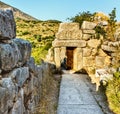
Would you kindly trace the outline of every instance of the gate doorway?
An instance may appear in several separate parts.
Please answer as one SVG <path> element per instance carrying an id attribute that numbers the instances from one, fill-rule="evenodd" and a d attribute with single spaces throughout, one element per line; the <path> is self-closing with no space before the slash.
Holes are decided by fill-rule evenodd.
<path id="1" fill-rule="evenodd" d="M 66 51 L 67 61 L 67 70 L 73 69 L 74 63 L 74 50 L 77 48 L 73 47 L 67 47 Z"/>

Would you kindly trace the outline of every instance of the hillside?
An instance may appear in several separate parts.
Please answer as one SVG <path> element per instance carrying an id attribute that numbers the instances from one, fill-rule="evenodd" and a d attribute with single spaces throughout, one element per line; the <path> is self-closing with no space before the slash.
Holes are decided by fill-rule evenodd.
<path id="1" fill-rule="evenodd" d="M 37 20 L 37 19 L 29 15 L 14 7 L 4 3 L 0 1 L 0 9 L 7 8 L 11 8 L 13 11 L 15 19 L 16 18 L 20 18 L 26 20 Z"/>
<path id="2" fill-rule="evenodd" d="M 61 22 L 54 20 L 53 22 L 52 20 L 46 21 L 32 21 L 31 19 L 31 21 L 19 19 L 16 19 L 17 36 L 18 38 L 22 38 L 31 42 L 32 46 L 32 55 L 35 59 L 36 63 L 40 63 L 40 58 L 45 58 L 45 54 L 46 55 L 48 50 L 51 46 L 52 45 L 52 41 L 54 40 L 56 32 L 58 31 L 59 23 Z"/>

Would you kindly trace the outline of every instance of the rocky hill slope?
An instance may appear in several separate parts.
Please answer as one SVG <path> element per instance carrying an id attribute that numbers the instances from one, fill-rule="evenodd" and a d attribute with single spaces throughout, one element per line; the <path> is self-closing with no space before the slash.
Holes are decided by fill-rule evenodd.
<path id="1" fill-rule="evenodd" d="M 0 9 L 7 8 L 11 8 L 13 10 L 14 18 L 20 18 L 26 20 L 37 20 L 37 19 L 29 15 L 14 7 L 0 1 Z"/>

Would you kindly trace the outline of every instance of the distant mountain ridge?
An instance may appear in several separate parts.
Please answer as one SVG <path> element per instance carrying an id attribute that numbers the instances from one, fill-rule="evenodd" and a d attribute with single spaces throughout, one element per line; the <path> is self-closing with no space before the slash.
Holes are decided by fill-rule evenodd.
<path id="1" fill-rule="evenodd" d="M 13 10 L 14 18 L 20 18 L 26 20 L 39 20 L 35 18 L 26 13 L 25 13 L 18 9 L 5 3 L 0 1 L 0 9 L 7 8 L 11 8 Z"/>

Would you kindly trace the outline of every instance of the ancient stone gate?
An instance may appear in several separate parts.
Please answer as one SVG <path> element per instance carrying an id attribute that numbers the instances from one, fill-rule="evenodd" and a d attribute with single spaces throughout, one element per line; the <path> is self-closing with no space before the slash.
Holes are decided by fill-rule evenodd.
<path id="1" fill-rule="evenodd" d="M 56 35 L 56 39 L 53 41 L 51 51 L 49 51 L 47 60 L 50 62 L 53 62 L 56 66 L 57 68 L 61 68 L 62 63 L 66 61 L 67 67 L 68 69 L 72 69 L 75 71 L 80 71 L 84 69 L 89 75 L 93 82 L 94 80 L 95 82 L 96 76 L 95 75 L 97 70 L 101 69 L 105 69 L 109 70 L 107 73 L 110 72 L 111 72 L 111 68 L 118 68 L 120 65 L 120 56 L 119 58 L 120 50 L 120 39 L 118 34 L 117 40 L 113 41 L 109 41 L 105 40 L 103 36 L 101 34 L 99 37 L 94 29 L 97 25 L 98 26 L 100 25 L 92 22 L 90 22 L 84 21 L 81 27 L 80 27 L 78 23 L 61 23 L 59 27 L 58 33 Z M 106 71 L 105 73 L 102 73 L 106 76 L 109 76 L 108 74 L 106 75 Z M 102 26 L 106 26 L 108 25 L 104 25 Z"/>

